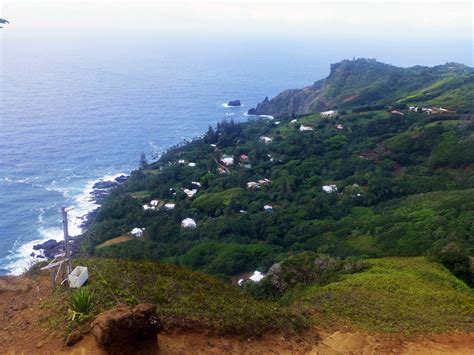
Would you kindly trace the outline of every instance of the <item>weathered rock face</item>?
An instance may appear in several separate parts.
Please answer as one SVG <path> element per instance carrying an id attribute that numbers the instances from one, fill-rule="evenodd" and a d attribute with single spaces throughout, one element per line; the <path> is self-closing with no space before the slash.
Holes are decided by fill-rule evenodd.
<path id="1" fill-rule="evenodd" d="M 133 309 L 126 305 L 120 305 L 113 309 L 102 313 L 91 323 L 92 332 L 98 344 L 112 354 L 156 353 L 158 348 L 157 343 L 157 334 L 162 330 L 163 326 L 161 321 L 156 313 L 156 306 L 152 304 L 140 304 L 133 308 Z"/>
<path id="2" fill-rule="evenodd" d="M 432 67 L 420 67 L 402 68 L 378 62 L 373 59 L 360 58 L 352 60 L 345 60 L 331 65 L 329 76 L 301 89 L 295 89 L 283 91 L 269 101 L 267 97 L 254 108 L 249 110 L 247 114 L 260 115 L 271 115 L 275 117 L 290 117 L 352 106 L 383 104 L 395 101 L 403 97 L 403 93 L 414 91 L 427 86 L 439 79 L 440 75 L 453 75 L 448 73 L 449 67 L 454 67 L 461 73 L 472 73 L 472 69 L 455 64 Z"/>

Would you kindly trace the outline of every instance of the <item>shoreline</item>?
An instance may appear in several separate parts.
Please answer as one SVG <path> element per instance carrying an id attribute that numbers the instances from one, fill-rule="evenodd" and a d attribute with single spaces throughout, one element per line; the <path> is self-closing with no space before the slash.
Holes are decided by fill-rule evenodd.
<path id="1" fill-rule="evenodd" d="M 106 196 L 110 193 L 112 189 L 121 185 L 128 179 L 129 175 L 122 173 L 118 173 L 113 175 L 105 175 L 100 178 L 88 181 L 72 203 L 67 203 L 71 208 L 71 212 L 68 217 L 71 248 L 72 254 L 76 254 L 79 250 L 83 235 L 96 217 L 98 211 Z M 62 233 L 62 227 L 60 224 L 53 226 L 38 226 L 38 233 L 43 234 L 44 238 L 30 241 L 22 244 L 15 248 L 13 254 L 16 258 L 9 264 L 4 267 L 8 272 L 0 276 L 17 276 L 22 274 L 30 267 L 36 263 L 53 259 L 55 255 L 62 253 L 64 250 L 64 245 Z"/>

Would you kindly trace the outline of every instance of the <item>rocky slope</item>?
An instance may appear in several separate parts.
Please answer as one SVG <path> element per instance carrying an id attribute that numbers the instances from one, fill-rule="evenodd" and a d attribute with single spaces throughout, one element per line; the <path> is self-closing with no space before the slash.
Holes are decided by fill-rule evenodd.
<path id="1" fill-rule="evenodd" d="M 249 110 L 249 114 L 260 115 L 271 115 L 277 117 L 295 116 L 344 107 L 391 103 L 404 98 L 424 88 L 428 88 L 439 82 L 439 88 L 448 81 L 455 78 L 462 79 L 456 86 L 473 85 L 473 69 L 462 64 L 450 63 L 433 67 L 416 66 L 408 68 L 403 68 L 378 62 L 373 59 L 363 59 L 345 60 L 331 65 L 329 77 L 316 81 L 313 85 L 300 89 L 285 90 L 269 101 L 267 96 L 257 107 Z M 437 92 L 434 87 L 429 93 L 431 100 L 453 87 Z M 456 107 L 472 107 L 472 101 L 464 100 L 463 104 Z"/>

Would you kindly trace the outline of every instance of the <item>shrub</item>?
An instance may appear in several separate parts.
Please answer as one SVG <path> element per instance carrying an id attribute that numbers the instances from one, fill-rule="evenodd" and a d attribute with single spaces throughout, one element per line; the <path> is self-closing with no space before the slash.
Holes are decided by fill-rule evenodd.
<path id="1" fill-rule="evenodd" d="M 85 287 L 74 290 L 71 296 L 70 306 L 72 311 L 79 314 L 83 315 L 87 315 L 91 312 L 92 308 L 92 302 L 93 296 L 91 292 Z"/>
<path id="2" fill-rule="evenodd" d="M 440 249 L 436 250 L 432 256 L 449 270 L 457 277 L 466 282 L 468 285 L 473 286 L 474 282 L 474 278 L 471 269 L 471 263 L 470 258 L 466 251 L 460 247 L 457 243 L 451 242 L 446 245 Z"/>

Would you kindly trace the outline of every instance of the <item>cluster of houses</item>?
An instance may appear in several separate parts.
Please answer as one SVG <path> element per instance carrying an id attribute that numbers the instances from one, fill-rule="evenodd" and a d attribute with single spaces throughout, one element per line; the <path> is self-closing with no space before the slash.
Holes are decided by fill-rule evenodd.
<path id="1" fill-rule="evenodd" d="M 143 207 L 144 210 L 157 210 L 161 208 L 159 207 L 163 207 L 167 210 L 171 210 L 175 208 L 175 204 L 173 203 L 163 203 L 162 201 L 158 200 L 151 200 L 148 204 L 144 204 Z"/>
<path id="2" fill-rule="evenodd" d="M 430 107 L 432 108 L 420 107 L 411 106 L 407 109 L 412 112 L 419 112 L 427 114 L 440 113 L 442 113 L 453 112 L 453 111 L 440 107 Z"/>
<path id="3" fill-rule="evenodd" d="M 265 178 L 257 181 L 255 181 L 247 182 L 247 188 L 252 189 L 258 189 L 262 186 L 271 184 L 272 181 L 270 179 L 266 178 Z"/>

